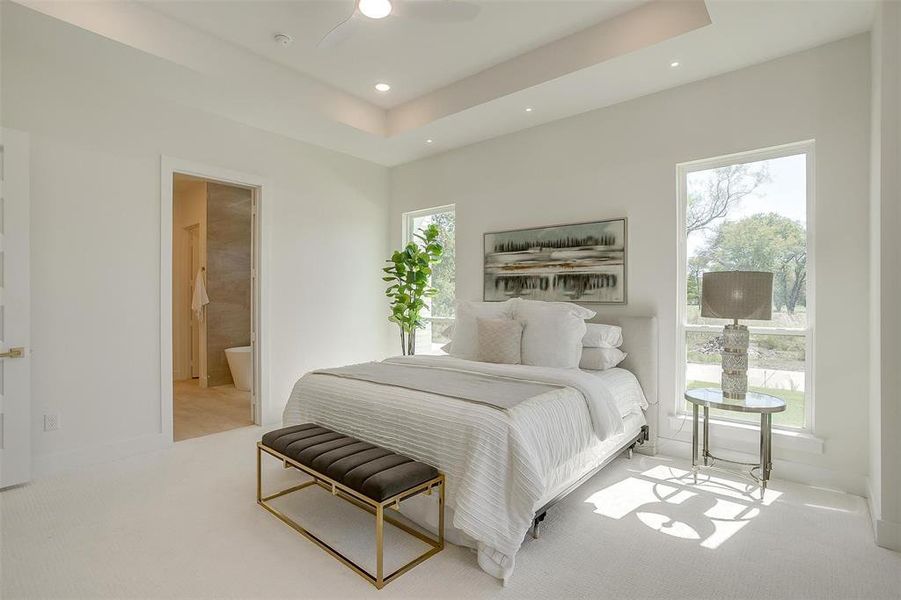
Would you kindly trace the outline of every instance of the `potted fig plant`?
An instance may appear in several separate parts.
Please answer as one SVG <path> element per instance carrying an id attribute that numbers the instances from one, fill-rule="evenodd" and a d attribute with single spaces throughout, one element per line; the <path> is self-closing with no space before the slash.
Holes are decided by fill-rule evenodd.
<path id="1" fill-rule="evenodd" d="M 390 265 L 382 269 L 385 274 L 382 279 L 390 284 L 386 290 L 387 297 L 391 300 L 389 320 L 399 326 L 402 351 L 404 355 L 415 355 L 416 330 L 424 327 L 421 317 L 421 310 L 426 307 L 426 299 L 435 295 L 438 291 L 431 286 L 432 265 L 439 263 L 443 252 L 443 246 L 438 240 L 441 231 L 435 224 L 431 224 L 414 234 L 415 241 L 411 241 L 401 250 L 395 251 L 387 261 Z"/>

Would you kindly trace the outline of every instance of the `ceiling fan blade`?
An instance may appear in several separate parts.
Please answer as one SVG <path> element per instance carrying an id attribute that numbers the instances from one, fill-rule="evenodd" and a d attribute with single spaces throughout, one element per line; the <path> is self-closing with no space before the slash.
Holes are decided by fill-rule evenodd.
<path id="1" fill-rule="evenodd" d="M 333 28 L 322 37 L 315 46 L 320 49 L 326 49 L 336 47 L 348 39 L 353 34 L 357 24 L 362 17 L 355 5 L 354 11 L 350 16 Z"/>
<path id="2" fill-rule="evenodd" d="M 462 0 L 397 0 L 396 11 L 398 15 L 427 21 L 440 22 L 463 22 L 475 19 L 479 14 L 481 9 L 479 5 Z"/>

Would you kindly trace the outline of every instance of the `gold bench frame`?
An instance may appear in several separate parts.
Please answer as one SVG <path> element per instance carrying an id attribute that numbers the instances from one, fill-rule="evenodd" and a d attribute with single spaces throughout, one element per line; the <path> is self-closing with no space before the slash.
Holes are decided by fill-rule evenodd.
<path id="1" fill-rule="evenodd" d="M 258 442 L 256 459 L 257 467 L 257 503 L 375 586 L 379 590 L 401 575 L 442 550 L 445 544 L 444 537 L 445 479 L 443 474 L 381 502 L 377 502 L 358 492 Z M 376 516 L 376 555 L 377 573 L 373 575 L 283 513 L 270 505 L 269 501 L 315 484 Z M 433 538 L 385 514 L 386 508 L 399 509 L 400 502 L 420 493 L 430 495 L 434 487 L 438 487 L 439 513 L 438 538 Z M 383 574 L 384 526 L 385 521 L 428 544 L 432 548 L 387 576 Z M 311 480 L 266 496 L 262 495 L 261 457 L 264 452 L 283 462 L 285 467 L 294 467 L 312 477 Z"/>

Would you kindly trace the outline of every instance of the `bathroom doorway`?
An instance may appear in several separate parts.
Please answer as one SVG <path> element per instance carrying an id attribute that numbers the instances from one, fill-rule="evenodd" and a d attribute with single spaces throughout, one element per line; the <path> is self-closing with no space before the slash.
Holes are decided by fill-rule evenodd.
<path id="1" fill-rule="evenodd" d="M 172 438 L 175 442 L 252 425 L 255 421 L 255 358 L 256 238 L 256 216 L 257 188 L 176 172 L 172 176 L 172 279 L 171 341 L 172 345 Z"/>

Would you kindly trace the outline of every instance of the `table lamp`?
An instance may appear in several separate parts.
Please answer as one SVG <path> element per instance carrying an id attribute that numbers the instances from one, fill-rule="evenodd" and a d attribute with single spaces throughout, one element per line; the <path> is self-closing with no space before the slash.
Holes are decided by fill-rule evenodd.
<path id="1" fill-rule="evenodd" d="M 772 288 L 773 274 L 768 272 L 736 271 L 704 273 L 702 282 L 701 317 L 733 319 L 733 323 L 725 325 L 723 335 L 722 370 L 721 386 L 723 397 L 733 399 L 744 399 L 747 392 L 747 382 L 749 331 L 747 327 L 738 323 L 738 319 L 753 320 L 770 320 L 772 309 Z"/>

